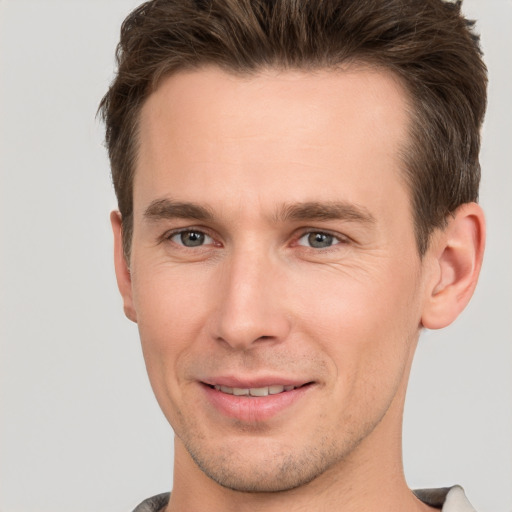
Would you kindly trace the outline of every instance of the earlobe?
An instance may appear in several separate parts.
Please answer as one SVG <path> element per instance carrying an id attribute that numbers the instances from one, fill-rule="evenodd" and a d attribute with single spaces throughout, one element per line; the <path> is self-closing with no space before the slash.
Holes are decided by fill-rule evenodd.
<path id="1" fill-rule="evenodd" d="M 422 315 L 422 326 L 431 329 L 437 329 L 445 327 L 453 322 L 469 302 L 477 283 L 482 262 L 485 243 L 485 222 L 483 212 L 480 206 L 474 202 L 463 205 L 457 209 L 453 217 L 449 219 L 447 227 L 441 231 L 429 250 L 428 257 L 433 258 L 436 271 L 432 273 L 432 279 L 426 290 L 427 294 Z"/>
<path id="2" fill-rule="evenodd" d="M 134 322 L 137 322 L 136 312 L 133 304 L 132 285 L 130 271 L 124 253 L 122 235 L 122 221 L 120 211 L 112 211 L 110 217 L 114 238 L 114 258 L 115 270 L 118 287 L 122 297 L 125 315 Z"/>

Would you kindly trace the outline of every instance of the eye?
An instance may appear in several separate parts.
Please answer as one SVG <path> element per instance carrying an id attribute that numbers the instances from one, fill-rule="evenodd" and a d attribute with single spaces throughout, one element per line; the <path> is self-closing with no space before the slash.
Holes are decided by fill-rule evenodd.
<path id="1" fill-rule="evenodd" d="M 179 245 L 190 248 L 202 246 L 206 244 L 213 244 L 214 242 L 212 238 L 208 235 L 200 231 L 196 230 L 185 230 L 174 234 L 168 239 Z"/>
<path id="2" fill-rule="evenodd" d="M 341 243 L 340 239 L 337 237 L 328 233 L 322 232 L 309 232 L 300 237 L 297 243 L 300 245 L 317 249 L 323 249 L 328 248 L 334 245 Z"/>

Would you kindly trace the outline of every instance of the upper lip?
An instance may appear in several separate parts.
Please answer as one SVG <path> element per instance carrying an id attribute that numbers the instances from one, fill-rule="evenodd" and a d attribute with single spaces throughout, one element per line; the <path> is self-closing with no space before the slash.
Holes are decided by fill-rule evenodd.
<path id="1" fill-rule="evenodd" d="M 310 380 L 304 380 L 293 378 L 288 378 L 281 376 L 272 376 L 248 378 L 246 377 L 241 378 L 233 376 L 219 376 L 200 380 L 205 384 L 212 386 L 216 385 L 242 389 L 251 388 L 262 388 L 274 385 L 289 386 L 298 387 L 311 382 Z"/>

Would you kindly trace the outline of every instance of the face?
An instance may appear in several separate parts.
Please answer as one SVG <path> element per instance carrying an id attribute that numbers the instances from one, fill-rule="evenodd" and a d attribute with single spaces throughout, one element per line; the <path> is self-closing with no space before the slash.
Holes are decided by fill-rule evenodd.
<path id="1" fill-rule="evenodd" d="M 243 78 L 210 67 L 168 77 L 149 98 L 141 111 L 139 155 L 134 182 L 134 226 L 129 277 L 124 295 L 127 314 L 138 323 L 147 368 L 154 392 L 179 441 L 178 457 L 186 457 L 220 485 L 240 490 L 273 491 L 293 488 L 386 447 L 385 436 L 399 438 L 400 420 L 408 372 L 419 331 L 425 275 L 415 242 L 409 192 L 401 179 L 400 149 L 408 135 L 407 98 L 399 83 L 386 72 L 362 68 L 310 73 L 269 71 Z"/>

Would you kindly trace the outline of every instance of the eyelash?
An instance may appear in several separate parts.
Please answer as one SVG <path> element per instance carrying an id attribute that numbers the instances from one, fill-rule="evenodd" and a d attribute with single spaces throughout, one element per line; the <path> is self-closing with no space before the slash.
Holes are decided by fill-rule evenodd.
<path id="1" fill-rule="evenodd" d="M 294 240 L 291 246 L 298 246 L 306 250 L 317 252 L 328 252 L 334 249 L 339 245 L 347 244 L 351 242 L 351 239 L 345 235 L 334 233 L 328 230 L 308 229 L 308 230 L 299 231 L 298 236 L 294 236 Z M 174 243 L 183 250 L 195 250 L 210 245 L 222 246 L 220 243 L 215 241 L 215 237 L 207 230 L 203 228 L 188 227 L 167 232 L 162 236 L 160 241 L 168 241 Z M 202 244 L 190 247 L 172 240 L 175 236 L 184 234 L 185 233 L 196 233 L 209 238 L 215 243 L 211 244 Z M 312 247 L 308 245 L 300 243 L 300 240 L 312 234 L 317 235 L 322 235 L 333 238 L 336 242 L 326 247 Z"/>
<path id="2" fill-rule="evenodd" d="M 339 234 L 326 230 L 319 230 L 311 229 L 302 232 L 298 238 L 297 237 L 294 245 L 298 245 L 310 250 L 314 250 L 316 252 L 323 251 L 321 252 L 326 252 L 335 248 L 336 246 L 346 244 L 350 242 L 350 240 L 347 236 Z M 299 241 L 305 237 L 312 234 L 317 235 L 322 235 L 333 238 L 337 242 L 327 247 L 321 248 L 317 248 L 300 244 Z"/>
<path id="3" fill-rule="evenodd" d="M 211 235 L 208 231 L 203 228 L 186 227 L 188 228 L 185 228 L 174 230 L 167 232 L 162 236 L 160 241 L 168 241 L 176 244 L 181 248 L 186 250 L 195 249 L 195 247 L 188 247 L 183 244 L 180 244 L 171 240 L 176 236 L 181 235 L 187 233 L 195 233 L 203 235 L 213 240 L 215 245 L 220 245 L 215 242 L 215 237 Z M 200 245 L 196 247 L 204 247 L 204 245 Z"/>

